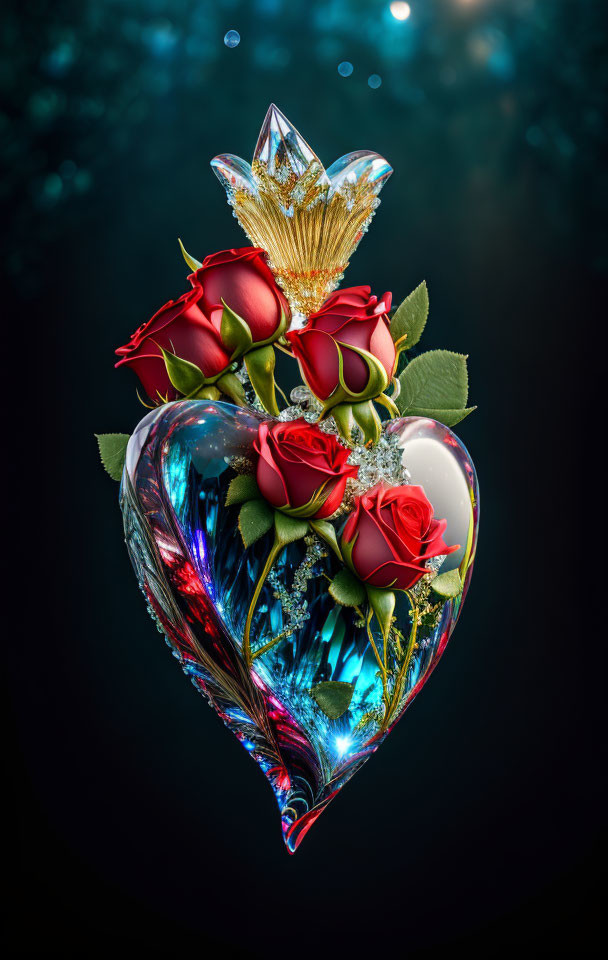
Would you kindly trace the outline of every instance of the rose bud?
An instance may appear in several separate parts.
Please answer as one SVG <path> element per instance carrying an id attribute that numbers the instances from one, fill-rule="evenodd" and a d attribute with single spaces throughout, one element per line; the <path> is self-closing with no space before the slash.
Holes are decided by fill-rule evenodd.
<path id="1" fill-rule="evenodd" d="M 121 357 L 115 366 L 130 366 L 138 376 L 147 395 L 154 403 L 174 401 L 180 395 L 170 380 L 161 348 L 198 367 L 206 379 L 213 380 L 230 366 L 230 356 L 223 344 L 219 331 L 220 316 L 206 316 L 200 307 L 203 290 L 198 286 L 183 295 L 177 300 L 168 302 L 133 334 L 128 344 L 117 349 L 115 353 Z"/>
<path id="2" fill-rule="evenodd" d="M 350 452 L 336 438 L 302 419 L 288 422 L 261 423 L 253 446 L 259 456 L 256 473 L 257 483 L 263 497 L 276 508 L 293 516 L 320 519 L 326 518 L 333 514 L 341 504 L 348 478 L 357 476 L 358 467 L 346 463 Z"/>
<path id="3" fill-rule="evenodd" d="M 396 350 L 389 328 L 388 312 L 391 306 L 392 295 L 386 292 L 382 299 L 370 295 L 370 286 L 360 286 L 337 290 L 324 303 L 319 311 L 310 316 L 306 325 L 301 329 L 288 332 L 286 336 L 299 363 L 302 375 L 313 394 L 328 407 L 347 400 L 358 402 L 375 398 L 387 388 L 394 374 L 396 363 Z"/>
<path id="4" fill-rule="evenodd" d="M 458 545 L 449 546 L 442 540 L 448 521 L 433 518 L 433 508 L 421 486 L 407 485 L 391 487 L 381 483 L 355 499 L 355 509 L 350 515 L 343 530 L 341 543 L 344 558 L 357 577 L 372 587 L 395 590 L 406 590 L 414 586 L 427 571 L 426 561 L 436 556 L 449 554 L 459 549 Z"/>
<path id="5" fill-rule="evenodd" d="M 291 315 L 288 301 L 279 288 L 267 263 L 265 251 L 259 248 L 246 247 L 217 252 L 206 257 L 199 268 L 189 278 L 193 285 L 200 284 L 203 290 L 202 309 L 208 315 L 217 310 L 221 312 L 224 303 L 248 326 L 251 336 L 251 343 L 255 346 L 275 340 L 287 328 Z"/>

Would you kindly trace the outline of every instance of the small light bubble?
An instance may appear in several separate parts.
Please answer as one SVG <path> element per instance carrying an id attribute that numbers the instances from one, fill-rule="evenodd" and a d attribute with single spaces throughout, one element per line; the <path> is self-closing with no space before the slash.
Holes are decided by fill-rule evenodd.
<path id="1" fill-rule="evenodd" d="M 224 39 L 224 43 L 227 47 L 232 49 L 239 45 L 240 41 L 240 34 L 235 30 L 231 29 L 225 34 Z"/>
<path id="2" fill-rule="evenodd" d="M 347 77 L 352 74 L 354 69 L 353 64 L 347 61 L 342 61 L 338 66 L 338 73 L 343 77 Z"/>
<path id="3" fill-rule="evenodd" d="M 368 84 L 370 88 L 375 89 L 379 88 L 382 84 L 382 80 L 380 76 L 376 74 L 371 74 L 368 79 Z"/>

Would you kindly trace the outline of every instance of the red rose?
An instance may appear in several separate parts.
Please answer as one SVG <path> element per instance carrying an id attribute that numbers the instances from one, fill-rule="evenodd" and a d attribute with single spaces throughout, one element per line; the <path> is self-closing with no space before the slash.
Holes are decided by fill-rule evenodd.
<path id="1" fill-rule="evenodd" d="M 198 286 L 183 295 L 176 301 L 169 301 L 148 321 L 133 334 L 128 344 L 117 349 L 115 353 L 121 357 L 115 367 L 127 365 L 135 370 L 149 398 L 155 402 L 173 400 L 179 396 L 169 379 L 160 347 L 199 367 L 205 378 L 215 378 L 230 365 L 230 356 L 223 346 L 219 331 L 219 317 L 208 317 L 200 309 L 198 303 L 202 296 L 202 289 Z"/>
<path id="2" fill-rule="evenodd" d="M 200 284 L 203 290 L 202 309 L 208 315 L 217 310 L 222 312 L 222 299 L 229 308 L 245 321 L 251 332 L 253 344 L 257 344 L 275 339 L 287 327 L 291 314 L 287 300 L 277 285 L 273 275 L 267 264 L 265 251 L 259 248 L 246 247 L 218 252 L 207 256 L 198 270 L 188 278 L 195 285 Z"/>
<path id="3" fill-rule="evenodd" d="M 324 403 L 335 394 L 336 403 L 351 399 L 368 400 L 378 396 L 388 385 L 395 371 L 396 351 L 389 329 L 389 319 L 386 313 L 390 310 L 392 295 L 386 292 L 380 301 L 374 296 L 370 296 L 370 286 L 360 286 L 338 290 L 329 297 L 318 311 L 310 316 L 304 328 L 288 332 L 286 336 L 299 363 L 303 378 L 316 397 Z M 368 352 L 379 362 L 373 367 L 355 350 Z M 342 374 L 340 379 L 340 357 L 343 365 Z"/>
<path id="4" fill-rule="evenodd" d="M 257 482 L 261 493 L 270 504 L 286 513 L 304 517 L 320 519 L 328 517 L 336 511 L 342 502 L 347 479 L 357 475 L 358 467 L 350 465 L 346 462 L 350 452 L 333 436 L 323 432 L 316 426 L 299 419 L 291 422 L 261 422 L 254 447 L 259 456 L 257 467 Z"/>
<path id="5" fill-rule="evenodd" d="M 442 538 L 448 521 L 433 519 L 433 508 L 421 486 L 407 485 L 392 487 L 381 483 L 356 499 L 354 511 L 350 514 L 342 534 L 343 555 L 358 578 L 377 588 L 405 590 L 411 588 L 427 572 L 425 562 L 432 557 L 453 553 L 459 545 L 447 546 Z"/>

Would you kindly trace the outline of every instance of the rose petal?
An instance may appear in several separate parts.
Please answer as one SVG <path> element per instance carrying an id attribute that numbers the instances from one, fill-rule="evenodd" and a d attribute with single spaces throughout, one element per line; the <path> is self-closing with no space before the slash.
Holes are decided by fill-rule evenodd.
<path id="1" fill-rule="evenodd" d="M 373 586 L 387 588 L 391 586 L 395 589 L 409 589 L 416 584 L 427 571 L 425 567 L 412 563 L 403 563 L 391 561 L 378 567 L 366 577 L 366 582 Z"/>
<path id="2" fill-rule="evenodd" d="M 290 331 L 287 337 L 298 360 L 303 378 L 314 394 L 321 400 L 327 400 L 335 390 L 339 382 L 339 363 L 338 348 L 331 336 L 320 331 Z"/>

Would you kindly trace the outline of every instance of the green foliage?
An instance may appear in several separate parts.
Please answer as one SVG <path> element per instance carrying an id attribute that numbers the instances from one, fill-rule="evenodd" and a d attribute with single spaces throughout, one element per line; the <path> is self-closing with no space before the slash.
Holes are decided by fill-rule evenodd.
<path id="1" fill-rule="evenodd" d="M 302 538 L 309 532 L 309 525 L 308 521 L 291 517 L 284 514 L 277 509 L 274 513 L 275 528 L 277 541 L 283 546 Z"/>
<path id="2" fill-rule="evenodd" d="M 360 606 L 365 602 L 366 596 L 366 592 L 363 585 L 347 568 L 343 568 L 335 576 L 329 587 L 329 591 L 332 597 L 340 604 L 344 606 Z"/>
<path id="3" fill-rule="evenodd" d="M 329 545 L 339 559 L 342 560 L 341 554 L 337 540 L 335 530 L 333 526 L 329 521 L 323 520 L 310 520 L 309 523 L 314 532 Z"/>
<path id="4" fill-rule="evenodd" d="M 239 513 L 239 528 L 245 547 L 249 547 L 272 528 L 274 519 L 274 511 L 265 500 L 251 500 L 244 503 Z"/>
<path id="5" fill-rule="evenodd" d="M 363 432 L 365 442 L 377 443 L 381 435 L 382 427 L 380 419 L 371 400 L 353 404 L 352 413 L 355 420 Z"/>
<path id="6" fill-rule="evenodd" d="M 116 481 L 120 481 L 122 476 L 125 461 L 127 445 L 130 438 L 128 434 L 116 433 L 110 433 L 106 434 L 96 434 L 102 464 L 111 478 Z"/>
<path id="7" fill-rule="evenodd" d="M 395 312 L 391 320 L 390 327 L 392 338 L 396 342 L 405 336 L 406 338 L 402 345 L 402 349 L 408 350 L 417 344 L 426 325 L 429 309 L 428 289 L 424 280 L 409 296 L 405 298 Z"/>
<path id="8" fill-rule="evenodd" d="M 260 499 L 261 495 L 255 477 L 251 474 L 239 474 L 231 480 L 226 496 L 225 503 L 227 507 L 256 499 Z"/>
<path id="9" fill-rule="evenodd" d="M 184 246 L 180 238 L 177 239 L 179 243 L 183 258 L 190 269 L 195 272 L 202 266 L 201 262 L 189 255 Z"/>
<path id="10" fill-rule="evenodd" d="M 394 592 L 389 589 L 381 589 L 365 584 L 366 589 L 369 602 L 379 624 L 383 638 L 387 638 L 391 626 L 396 600 Z"/>
<path id="11" fill-rule="evenodd" d="M 186 360 L 166 351 L 164 348 L 160 347 L 170 381 L 176 390 L 183 395 L 187 396 L 196 392 L 205 385 L 205 379 L 203 374 L 199 367 Z"/>
<path id="12" fill-rule="evenodd" d="M 468 395 L 468 378 L 466 356 L 445 350 L 434 350 L 422 354 L 411 361 L 400 375 L 401 392 L 396 402 L 401 415 L 427 417 L 438 420 L 448 426 L 453 426 L 473 411 L 475 407 L 466 407 Z"/>
<path id="13" fill-rule="evenodd" d="M 352 439 L 352 429 L 354 422 L 352 408 L 352 404 L 348 403 L 340 403 L 334 407 L 331 411 L 341 436 L 347 443 L 351 443 Z"/>
<path id="14" fill-rule="evenodd" d="M 279 410 L 276 399 L 274 374 L 276 358 L 273 345 L 266 345 L 249 351 L 245 357 L 245 364 L 252 385 L 265 410 L 273 416 L 279 416 Z"/>
<path id="15" fill-rule="evenodd" d="M 216 387 L 230 398 L 236 404 L 242 406 L 246 406 L 246 399 L 243 385 L 236 375 L 228 371 L 220 377 L 216 382 Z"/>
<path id="16" fill-rule="evenodd" d="M 228 306 L 222 299 L 223 309 L 220 327 L 220 331 L 222 342 L 231 353 L 231 360 L 242 355 L 251 348 L 252 342 L 252 337 L 250 329 L 246 322 Z"/>
<path id="17" fill-rule="evenodd" d="M 310 692 L 311 695 L 319 707 L 328 718 L 334 720 L 342 716 L 349 708 L 352 698 L 354 690 L 354 684 L 340 681 L 326 681 L 313 686 Z"/>
<path id="18" fill-rule="evenodd" d="M 441 597 L 450 598 L 456 597 L 461 593 L 463 586 L 458 569 L 457 568 L 438 575 L 431 582 L 431 587 L 433 591 Z"/>

